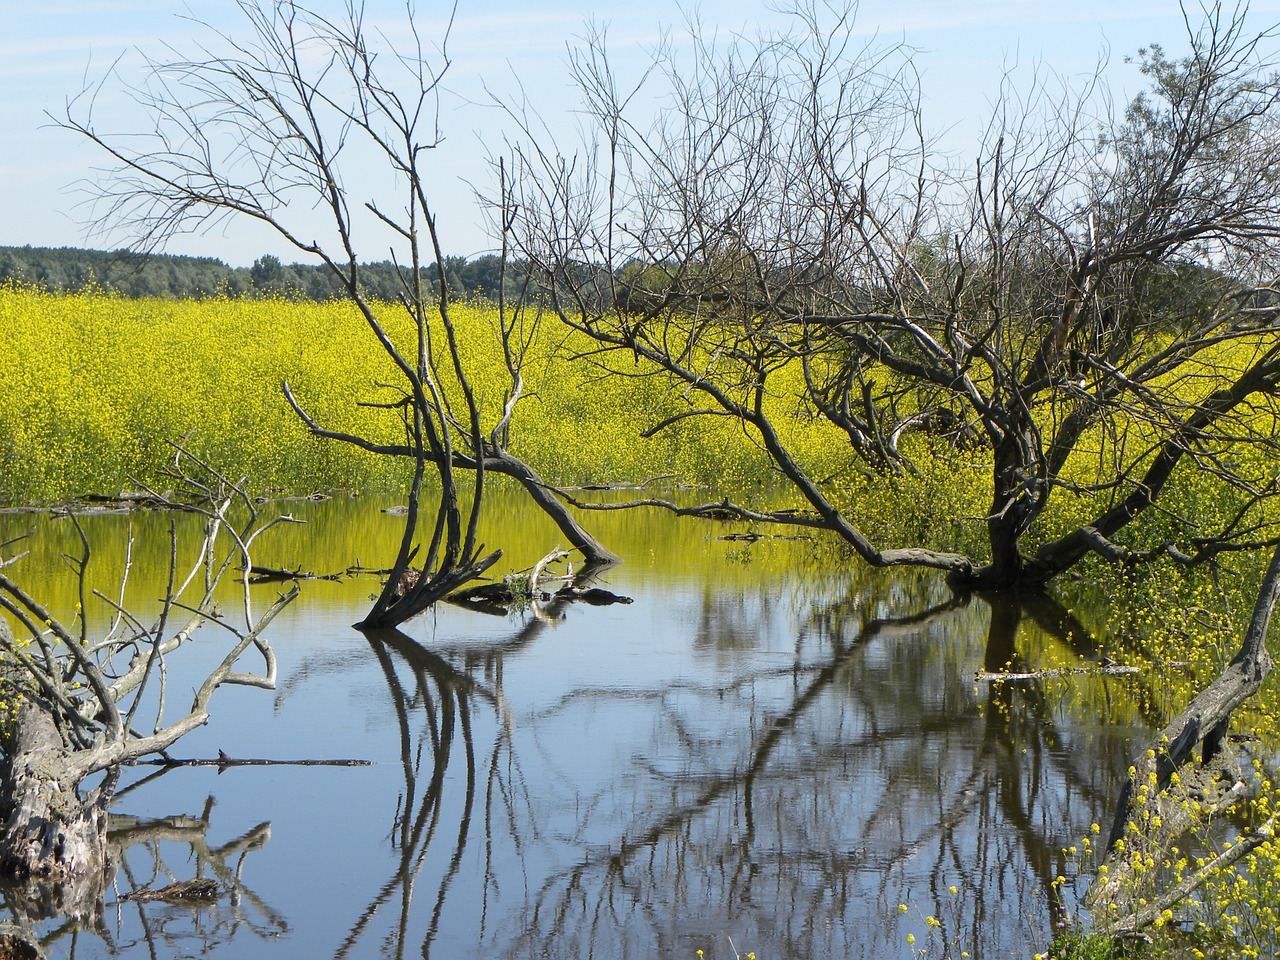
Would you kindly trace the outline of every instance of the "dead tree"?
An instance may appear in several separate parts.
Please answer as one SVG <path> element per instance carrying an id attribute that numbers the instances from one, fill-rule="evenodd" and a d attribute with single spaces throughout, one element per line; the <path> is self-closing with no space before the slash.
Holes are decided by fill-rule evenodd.
<path id="1" fill-rule="evenodd" d="M 1040 587 L 1089 554 L 1129 564 L 1165 557 L 1188 564 L 1277 542 L 1263 509 L 1273 496 L 1275 394 L 1280 382 L 1280 299 L 1270 287 L 1280 236 L 1280 94 L 1268 32 L 1249 29 L 1244 6 L 1210 5 L 1198 27 L 1188 15 L 1187 54 L 1176 58 L 1155 45 L 1139 54 L 1147 89 L 1116 114 L 1098 72 L 1090 84 L 1054 87 L 1043 77 L 1008 79 L 975 160 L 959 168 L 934 149 L 926 132 L 911 50 L 859 41 L 852 12 L 800 0 L 793 32 L 715 45 L 694 25 L 686 51 L 661 50 L 637 86 L 625 88 L 612 67 L 604 34 L 592 35 L 572 61 L 592 139 L 575 150 L 545 142 L 535 117 L 510 109 L 526 135 L 512 147 L 519 215 L 512 233 L 563 322 L 596 342 L 595 362 L 671 382 L 671 409 L 649 432 L 712 415 L 736 419 L 808 506 L 804 515 L 756 513 L 753 518 L 831 529 L 868 564 L 932 566 L 963 588 Z M 848 438 L 848 470 L 889 474 L 914 468 L 904 432 L 936 432 L 914 455 L 968 461 L 975 442 L 986 447 L 990 504 L 980 520 L 986 551 L 954 552 L 949 543 L 879 545 L 786 442 L 781 420 L 799 406 Z M 1153 504 L 1178 483 L 1201 483 L 1206 499 L 1233 505 L 1210 524 L 1142 530 Z M 1058 503 L 1082 495 L 1097 506 L 1090 520 L 1049 539 Z M 671 105 L 653 120 L 644 106 L 659 100 Z"/>
<path id="2" fill-rule="evenodd" d="M 1103 861 L 1105 867 L 1087 892 L 1085 903 L 1099 916 L 1098 930 L 1116 935 L 1135 932 L 1154 923 L 1163 911 L 1189 898 L 1201 883 L 1274 837 L 1275 817 L 1236 838 L 1230 848 L 1167 889 L 1153 892 L 1135 888 L 1135 864 L 1140 872 L 1169 857 L 1171 848 L 1192 829 L 1199 829 L 1253 795 L 1255 775 L 1226 740 L 1234 712 L 1254 695 L 1275 666 L 1266 644 L 1271 618 L 1280 595 L 1280 547 L 1272 556 L 1238 652 L 1220 674 L 1154 736 L 1149 745 L 1136 756 L 1121 790 Z"/>
<path id="3" fill-rule="evenodd" d="M 22 555 L 0 561 L 0 606 L 20 624 L 19 636 L 0 618 L 6 699 L 17 704 L 16 713 L 4 729 L 0 775 L 0 872 L 13 880 L 26 881 L 27 915 L 59 914 L 90 919 L 96 912 L 109 876 L 106 809 L 116 787 L 120 765 L 163 750 L 210 720 L 209 702 L 220 685 L 239 685 L 272 688 L 276 678 L 276 660 L 262 631 L 298 593 L 295 585 L 258 612 L 245 581 L 234 616 L 214 597 L 229 572 L 249 571 L 252 545 L 260 534 L 288 516 L 264 521 L 241 486 L 179 452 L 174 473 L 188 499 L 167 502 L 204 518 L 203 535 L 192 557 L 180 560 L 186 551 L 172 525 L 168 589 L 155 616 L 138 611 L 125 601 L 129 565 L 114 597 L 90 589 L 91 548 L 82 531 L 80 555 L 69 559 L 79 576 L 80 604 L 74 620 L 65 621 L 9 576 Z M 167 672 L 167 661 L 205 625 L 226 637 L 225 654 L 198 684 L 188 706 L 174 710 Z M 94 597 L 114 613 L 105 636 L 91 637 L 87 607 Z M 261 661 L 259 670 L 246 670 L 245 661 L 254 656 Z"/>
<path id="4" fill-rule="evenodd" d="M 316 258 L 329 269 L 385 354 L 394 372 L 391 399 L 372 402 L 398 419 L 404 440 L 393 444 L 328 428 L 311 417 L 286 383 L 284 395 L 311 432 L 384 455 L 409 458 L 414 464 L 405 529 L 392 572 L 361 628 L 389 627 L 403 622 L 491 567 L 502 553 L 485 551 L 476 536 L 489 471 L 516 477 L 590 561 L 616 561 L 546 492 L 536 472 L 505 450 L 506 436 L 522 393 L 521 351 L 505 321 L 499 332 L 512 379 L 498 423 L 486 431 L 472 376 L 459 350 L 437 221 L 431 203 L 429 157 L 442 138 L 437 120 L 440 85 L 450 65 L 447 29 L 434 53 L 409 14 L 395 45 L 365 25 L 362 6 L 350 3 L 343 17 L 330 19 L 287 0 L 241 0 L 245 39 L 208 28 L 213 40 L 192 59 L 148 63 L 148 84 L 130 91 L 151 129 L 138 137 L 97 130 L 93 118 L 94 90 L 71 102 L 59 124 L 97 144 L 116 166 L 92 186 L 97 224 L 130 229 L 143 250 L 158 247 L 174 235 L 236 217 L 262 222 L 303 254 Z M 378 303 L 366 296 L 358 250 L 399 251 L 402 290 L 399 304 Z M 347 167 L 352 153 L 372 155 L 382 167 L 381 183 Z M 325 215 L 324 239 L 315 239 L 304 208 L 313 206 Z M 407 345 L 388 332 L 401 315 L 409 319 L 413 338 Z M 433 521 L 424 505 L 429 470 L 440 497 Z M 470 473 L 470 497 L 462 497 L 463 472 Z M 431 258 L 438 266 L 434 280 L 424 274 Z M 358 175 L 363 196 L 353 195 Z"/>

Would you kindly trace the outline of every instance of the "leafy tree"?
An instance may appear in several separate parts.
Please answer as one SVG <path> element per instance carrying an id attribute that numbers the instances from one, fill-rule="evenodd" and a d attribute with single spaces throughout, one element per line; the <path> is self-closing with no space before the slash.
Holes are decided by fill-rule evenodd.
<path id="1" fill-rule="evenodd" d="M 283 274 L 283 269 L 279 258 L 269 253 L 256 259 L 250 271 L 251 280 L 255 288 L 262 290 L 272 289 L 280 284 Z"/>

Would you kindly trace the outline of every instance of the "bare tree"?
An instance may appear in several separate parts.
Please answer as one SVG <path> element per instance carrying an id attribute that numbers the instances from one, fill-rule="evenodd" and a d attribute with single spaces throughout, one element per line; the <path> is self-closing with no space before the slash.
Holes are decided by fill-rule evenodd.
<path id="1" fill-rule="evenodd" d="M 1244 6 L 1211 5 L 1198 26 L 1188 17 L 1188 54 L 1174 58 L 1155 45 L 1138 54 L 1147 89 L 1117 114 L 1111 112 L 1100 69 L 1085 85 L 1007 81 L 973 166 L 959 169 L 936 151 L 925 131 L 911 50 L 858 41 L 852 12 L 801 0 L 793 32 L 716 46 L 695 23 L 686 52 L 664 47 L 637 86 L 625 87 L 613 70 L 603 33 L 593 34 L 571 60 L 594 140 L 576 152 L 561 151 L 537 136 L 535 118 L 511 108 L 525 135 L 513 148 L 519 214 L 513 232 L 565 323 L 598 342 L 597 361 L 665 377 L 673 384 L 673 412 L 650 427 L 652 433 L 690 418 L 727 416 L 740 421 L 811 510 L 798 515 L 725 504 L 682 510 L 826 528 L 841 536 L 868 564 L 937 567 L 961 587 L 1041 586 L 1091 553 L 1126 563 L 1169 557 L 1186 564 L 1276 542 L 1262 509 L 1273 493 L 1275 393 L 1280 383 L 1277 296 L 1269 287 L 1280 229 L 1280 92 L 1268 46 L 1273 32 L 1249 29 Z M 984 554 L 950 552 L 947 544 L 880 546 L 784 440 L 779 418 L 795 410 L 798 404 L 848 437 L 849 469 L 888 474 L 914 469 L 913 454 L 948 457 L 981 444 L 991 457 Z M 1213 523 L 1135 524 L 1176 483 L 1204 484 L 1208 496 L 1229 506 Z M 1096 505 L 1095 516 L 1051 537 L 1056 505 L 1077 494 Z M 932 435 L 924 447 L 903 444 L 908 431 Z"/>
<path id="2" fill-rule="evenodd" d="M 172 525 L 168 590 L 154 618 L 126 603 L 128 560 L 118 592 L 110 597 L 90 588 L 91 545 L 81 530 L 81 553 L 68 559 L 79 578 L 79 604 L 73 621 L 67 623 L 8 575 L 22 555 L 0 561 L 0 606 L 17 620 L 24 636 L 16 638 L 5 620 L 0 618 L 0 648 L 5 658 L 5 693 L 17 703 L 16 716 L 5 726 L 0 791 L 0 873 L 30 883 L 31 913 L 57 913 L 88 919 L 94 917 L 110 874 L 106 839 L 107 807 L 114 793 L 121 765 L 164 750 L 209 720 L 209 702 L 220 685 L 275 686 L 276 658 L 262 631 L 298 593 L 295 585 L 261 611 L 256 613 L 247 582 L 251 548 L 259 534 L 289 517 L 262 521 L 255 503 L 237 484 L 179 452 L 174 471 L 186 500 L 157 499 L 204 518 L 203 536 L 193 556 L 180 560 L 186 552 Z M 223 655 L 196 687 L 189 705 L 175 708 L 168 684 L 167 660 L 206 625 L 224 632 L 227 642 Z M 236 616 L 221 610 L 219 589 L 229 572 L 244 572 Z M 88 607 L 94 597 L 114 613 L 104 636 L 92 637 Z M 262 660 L 256 673 L 244 666 L 250 656 Z"/>
<path id="3" fill-rule="evenodd" d="M 106 150 L 116 166 L 90 187 L 96 199 L 95 222 L 131 230 L 143 248 L 157 247 L 179 232 L 204 229 L 230 216 L 256 220 L 330 269 L 395 369 L 393 397 L 377 404 L 400 417 L 404 438 L 399 444 L 330 429 L 313 419 L 285 383 L 285 397 L 314 434 L 415 463 L 406 527 L 392 572 L 362 627 L 387 627 L 403 622 L 492 566 L 501 551 L 485 554 L 476 537 L 487 472 L 504 473 L 520 481 L 589 561 L 610 562 L 618 559 L 595 541 L 545 489 L 535 471 L 505 450 L 505 439 L 524 388 L 519 368 L 524 357 L 516 327 L 503 320 L 498 329 L 511 378 L 501 415 L 487 431 L 482 421 L 482 404 L 458 348 L 440 234 L 430 200 L 428 159 L 442 137 L 437 122 L 442 80 L 449 68 L 448 29 L 435 49 L 419 33 L 409 8 L 396 43 L 365 25 L 362 6 L 350 2 L 343 17 L 329 19 L 287 0 L 239 0 L 247 31 L 244 39 L 209 28 L 213 39 L 194 59 L 148 62 L 147 83 L 130 91 L 152 128 L 137 137 L 97 130 L 91 91 L 71 102 L 60 124 Z M 401 295 L 399 304 L 383 304 L 366 296 L 358 250 L 375 241 L 379 249 L 401 250 Z M 428 467 L 441 494 L 423 551 L 417 540 Z M 384 175 L 381 183 L 357 182 L 348 165 L 354 156 L 373 157 Z M 325 214 L 328 240 L 312 240 L 304 209 L 314 206 Z M 396 314 L 408 315 L 414 338 L 406 347 L 388 331 Z M 471 472 L 470 495 L 462 507 L 460 470 Z M 433 283 L 423 276 L 430 258 L 440 270 Z"/>

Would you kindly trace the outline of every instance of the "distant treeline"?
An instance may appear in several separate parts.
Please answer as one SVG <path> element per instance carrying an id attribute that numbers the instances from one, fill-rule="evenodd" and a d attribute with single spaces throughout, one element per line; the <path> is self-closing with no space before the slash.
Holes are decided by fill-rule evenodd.
<path id="1" fill-rule="evenodd" d="M 320 265 L 285 264 L 272 254 L 259 257 L 251 267 L 232 267 L 217 258 L 154 254 L 145 256 L 125 250 L 107 251 L 73 248 L 23 247 L 0 247 L 0 283 L 15 281 L 31 284 L 55 292 L 78 292 L 93 287 L 133 298 L 150 296 L 182 298 L 277 296 L 308 300 L 327 300 L 341 295 L 339 284 L 327 268 Z M 500 258 L 492 254 L 473 258 L 445 257 L 445 277 L 452 295 L 481 297 L 496 300 L 503 281 Z M 386 300 L 398 299 L 406 272 L 390 261 L 361 265 L 362 277 L 367 294 Z M 519 269 L 508 264 L 505 280 L 509 297 L 519 297 L 523 278 Z M 423 270 L 423 284 L 438 290 L 439 277 L 434 263 Z"/>

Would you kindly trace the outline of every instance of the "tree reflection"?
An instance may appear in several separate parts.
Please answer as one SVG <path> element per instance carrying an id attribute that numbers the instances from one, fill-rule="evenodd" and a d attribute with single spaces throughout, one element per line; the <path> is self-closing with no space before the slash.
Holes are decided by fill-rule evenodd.
<path id="1" fill-rule="evenodd" d="M 390 956 L 403 957 L 409 942 L 410 921 L 417 883 L 438 831 L 453 839 L 448 861 L 435 880 L 427 932 L 421 947 L 422 956 L 429 956 L 448 894 L 470 838 L 477 797 L 477 762 L 471 712 L 476 698 L 501 713 L 500 697 L 399 630 L 368 632 L 366 638 L 387 683 L 397 723 L 404 786 L 391 832 L 391 845 L 397 856 L 393 872 L 360 915 L 334 956 L 339 959 L 356 954 L 378 915 L 393 903 L 398 910 L 391 933 L 382 938 Z M 463 796 L 456 822 L 444 818 L 444 793 L 450 764 L 456 760 L 466 765 Z M 499 734 L 489 756 L 485 802 L 485 830 L 487 839 L 499 774 L 498 759 L 508 737 Z"/>
<path id="2" fill-rule="evenodd" d="M 527 611 L 504 635 L 477 641 L 460 628 L 425 644 L 397 630 L 366 636 L 398 743 L 400 795 L 387 829 L 385 876 L 367 888 L 332 956 L 514 956 L 717 957 L 731 934 L 741 951 L 776 956 L 882 957 L 903 954 L 906 932 L 943 938 L 977 958 L 1022 952 L 1030 926 L 1045 940 L 1073 911 L 1054 880 L 1072 869 L 1062 851 L 1111 805 L 1116 778 L 1127 763 L 1128 731 L 1142 720 L 1128 693 L 1134 677 L 1035 677 L 1045 660 L 1096 661 L 1100 652 L 1072 614 L 1047 598 L 956 598 L 930 578 L 852 576 L 839 584 L 808 584 L 766 600 L 749 590 L 684 595 L 683 637 L 670 645 L 693 659 L 678 669 L 658 662 L 650 672 L 526 677 L 564 636 L 598 638 L 602 622 L 618 635 L 632 616 L 639 636 L 647 629 L 636 610 L 605 620 L 554 602 Z M 298 668 L 306 678 L 351 669 L 319 651 Z M 974 681 L 983 669 L 1033 675 L 1015 682 Z M 153 865 L 130 883 L 154 883 L 163 871 Z M 925 914 L 941 920 L 941 931 L 922 927 Z"/>
<path id="3" fill-rule="evenodd" d="M 1105 713 L 1084 724 L 1043 681 L 987 684 L 985 699 L 975 695 L 974 666 L 1016 670 L 1023 661 L 1018 645 L 1029 630 L 1049 631 L 1076 657 L 1097 658 L 1088 633 L 1051 599 L 916 600 L 914 613 L 884 616 L 884 597 L 854 589 L 815 608 L 800 635 L 794 661 L 784 669 L 757 669 L 701 686 L 685 682 L 660 689 L 582 688 L 562 698 L 531 721 L 546 726 L 570 716 L 598 716 L 625 702 L 636 724 L 636 703 L 648 703 L 649 748 L 615 776 L 581 784 L 569 803 L 581 814 L 558 831 L 578 853 L 552 872 L 480 954 L 589 956 L 608 945 L 611 956 L 691 956 L 724 934 L 777 955 L 878 956 L 901 947 L 902 929 L 892 921 L 901 902 L 944 921 L 943 935 L 980 954 L 1023 947 L 1028 917 L 1047 937 L 1070 913 L 1053 880 L 1071 867 L 1062 851 L 1107 806 L 1128 740 L 1110 733 Z M 1085 716 L 1109 703 L 1115 681 L 1101 680 L 1075 693 L 1088 698 Z M 561 817 L 541 798 L 530 815 L 545 824 Z M 985 618 L 985 642 L 967 658 L 953 649 L 979 636 Z"/>
<path id="4" fill-rule="evenodd" d="M 106 836 L 112 862 L 116 865 L 114 901 L 105 896 L 86 928 L 85 918 L 71 919 L 42 932 L 38 939 L 45 950 L 66 942 L 69 958 L 77 955 L 82 929 L 86 929 L 114 955 L 139 951 L 153 957 L 203 955 L 230 943 L 271 942 L 290 930 L 287 921 L 256 891 L 246 876 L 251 854 L 262 849 L 270 839 L 271 825 L 267 822 L 256 824 L 230 840 L 213 846 L 208 841 L 215 799 L 209 796 L 199 814 L 148 819 L 112 814 Z M 183 879 L 207 878 L 217 882 L 218 896 L 178 902 L 139 896 Z M 25 916 L 21 905 L 5 890 L 5 906 L 19 921 Z M 164 775 L 163 769 L 130 789 Z M 95 944 L 85 944 L 92 955 L 101 952 Z M 30 925 L 38 918 L 26 916 Z"/>

